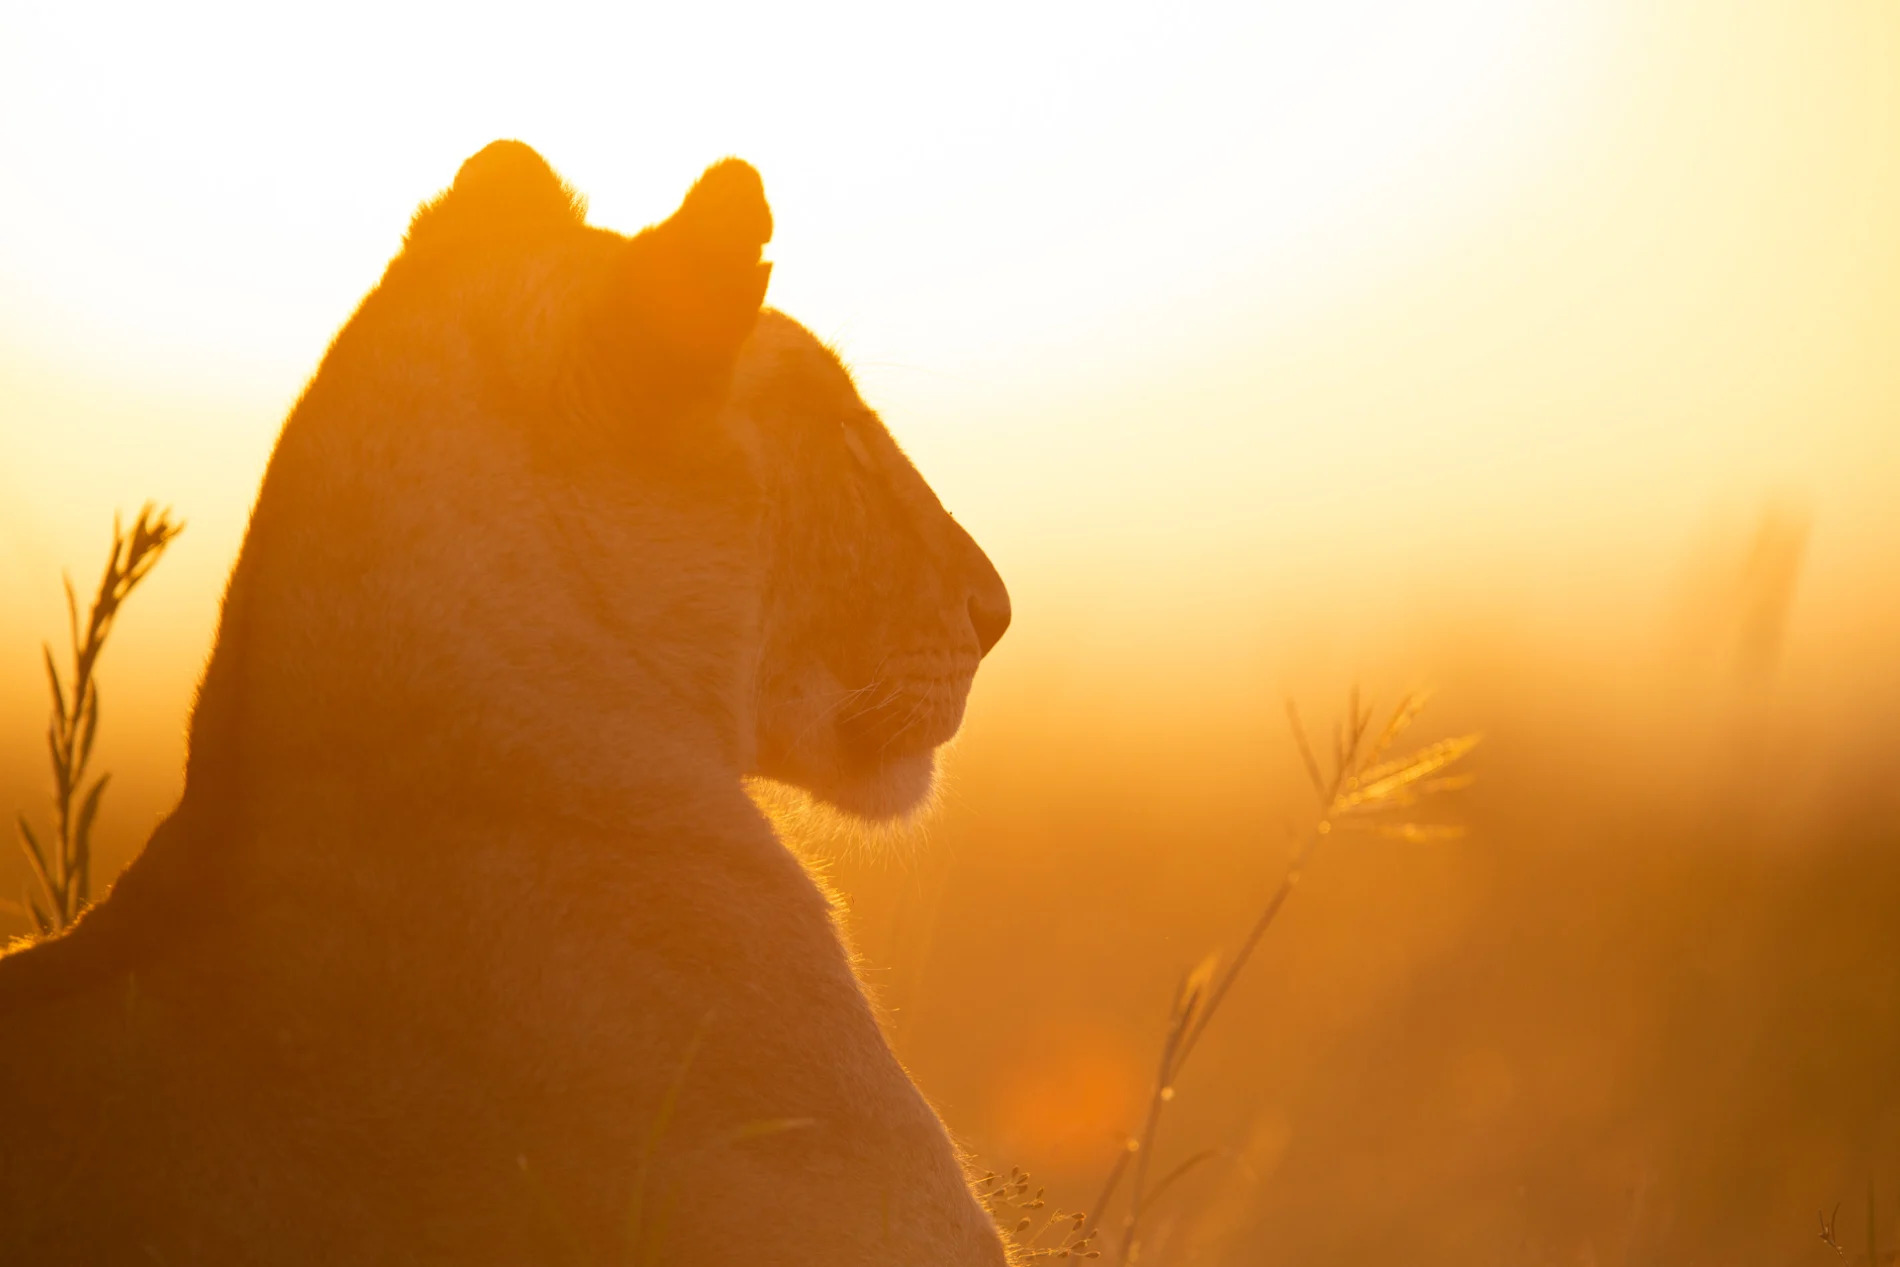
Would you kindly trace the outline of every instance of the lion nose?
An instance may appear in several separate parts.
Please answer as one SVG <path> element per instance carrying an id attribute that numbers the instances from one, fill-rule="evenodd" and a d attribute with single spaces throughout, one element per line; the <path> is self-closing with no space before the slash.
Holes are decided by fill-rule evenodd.
<path id="1" fill-rule="evenodd" d="M 1007 630 L 1011 619 L 1011 609 L 1007 591 L 992 572 L 992 584 L 973 593 L 968 600 L 968 615 L 979 645 L 981 655 L 987 655 Z"/>
<path id="2" fill-rule="evenodd" d="M 1008 593 L 1000 575 L 987 555 L 968 533 L 957 526 L 956 532 L 963 556 L 959 570 L 966 589 L 966 609 L 971 628 L 979 647 L 979 658 L 986 656 L 1002 637 L 1011 622 L 1011 605 Z"/>

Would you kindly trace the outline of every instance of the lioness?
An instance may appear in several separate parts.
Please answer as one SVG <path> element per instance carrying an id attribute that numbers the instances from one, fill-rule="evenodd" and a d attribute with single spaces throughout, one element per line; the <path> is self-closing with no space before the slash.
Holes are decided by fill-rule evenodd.
<path id="1" fill-rule="evenodd" d="M 184 795 L 109 896 L 68 934 L 0 958 L 0 1264 L 1004 1264 L 1006 1255 L 941 1124 L 887 1048 L 834 928 L 831 906 L 743 791 L 746 775 L 770 775 L 862 817 L 902 815 L 929 793 L 935 749 L 956 732 L 975 667 L 1010 622 L 1008 595 L 985 555 L 945 512 L 824 345 L 763 303 L 772 219 L 754 169 L 729 159 L 706 171 L 671 218 L 630 238 L 585 224 L 581 202 L 531 148 L 501 141 L 479 152 L 414 219 L 400 253 L 339 335 L 287 420 L 262 484 L 193 714 Z"/>

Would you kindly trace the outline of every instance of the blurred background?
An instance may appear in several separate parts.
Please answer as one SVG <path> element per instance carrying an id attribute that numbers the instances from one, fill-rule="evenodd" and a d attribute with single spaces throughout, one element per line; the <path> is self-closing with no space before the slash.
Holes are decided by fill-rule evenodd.
<path id="1" fill-rule="evenodd" d="M 1824 1264 L 1815 1213 L 1844 1200 L 1841 1240 L 1864 1258 L 1867 1193 L 1890 1248 L 1900 1240 L 1900 286 L 1900 10 L 1887 0 L 1457 0 L 1182 7 L 1095 5 L 512 7 L 78 6 L 11 2 L 0 22 L 0 810 L 45 814 L 43 640 L 63 636 L 62 568 L 90 590 L 115 510 L 168 502 L 190 526 L 130 604 L 103 665 L 99 767 L 115 772 L 97 832 L 104 876 L 124 863 L 179 791 L 184 716 L 274 432 L 327 341 L 397 248 L 410 212 L 489 139 L 524 138 L 590 197 L 595 222 L 630 230 L 664 216 L 706 162 L 736 152 L 762 169 L 778 223 L 772 301 L 839 345 L 872 403 L 1011 583 L 1016 624 L 984 669 L 935 814 L 892 840 L 797 815 L 787 828 L 850 904 L 849 925 L 901 1056 L 984 1164 L 1027 1167 L 1068 1208 L 1088 1203 L 1143 1106 L 1180 974 L 1245 933 L 1315 812 L 1281 706 L 1290 695 L 1323 731 L 1355 682 L 1384 703 L 1418 685 L 1438 688 L 1415 738 L 1484 731 L 1454 842 L 1330 839 L 1175 1088 L 1156 1164 L 1219 1150 L 1153 1211 L 1149 1263 Z M 0 849 L 0 896 L 25 883 L 12 848 Z"/>

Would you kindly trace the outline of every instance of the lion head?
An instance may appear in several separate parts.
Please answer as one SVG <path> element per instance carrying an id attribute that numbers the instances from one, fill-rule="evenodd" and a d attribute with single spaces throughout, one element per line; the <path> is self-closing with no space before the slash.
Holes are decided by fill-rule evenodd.
<path id="1" fill-rule="evenodd" d="M 757 692 L 757 772 L 805 788 L 827 802 L 864 817 L 888 817 L 915 808 L 931 787 L 935 751 L 957 732 L 978 663 L 1001 638 L 1011 618 L 1007 592 L 987 557 L 944 507 L 859 394 L 842 363 L 807 331 L 779 313 L 764 313 L 742 353 L 726 415 L 760 440 L 775 519 Z"/>
<path id="2" fill-rule="evenodd" d="M 532 623 L 548 689 L 588 678 L 567 707 L 660 709 L 679 738 L 707 728 L 737 773 L 779 779 L 854 815 L 884 819 L 913 811 L 930 793 L 936 750 L 957 732 L 976 668 L 1010 623 L 1010 601 L 996 570 L 903 454 L 835 354 L 794 320 L 761 306 L 771 266 L 760 259 L 773 225 L 757 172 L 731 158 L 708 169 L 670 219 L 630 237 L 586 225 L 581 201 L 530 147 L 497 141 L 465 163 L 451 188 L 416 215 L 404 251 L 312 383 L 387 376 L 333 373 L 358 325 L 384 331 L 367 349 L 400 345 L 389 329 L 458 314 L 446 345 L 439 334 L 403 374 L 428 378 L 431 401 L 480 402 L 437 430 L 427 477 L 435 488 L 481 489 L 479 515 L 503 527 L 502 562 L 479 581 L 512 609 L 476 617 L 488 628 Z M 430 420 L 409 417 L 406 429 L 428 433 Z M 447 568 L 439 552 L 427 566 L 436 578 Z M 361 453 L 327 468 L 362 466 Z M 449 480 L 443 466 L 471 468 Z"/>

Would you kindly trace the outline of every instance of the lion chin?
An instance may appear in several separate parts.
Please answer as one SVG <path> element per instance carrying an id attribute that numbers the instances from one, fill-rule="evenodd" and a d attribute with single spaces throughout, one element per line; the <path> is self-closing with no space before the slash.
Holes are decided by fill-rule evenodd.
<path id="1" fill-rule="evenodd" d="M 835 709 L 820 725 L 805 727 L 801 742 L 793 743 L 768 776 L 796 785 L 814 799 L 850 817 L 878 825 L 916 819 L 934 807 L 940 751 L 960 732 L 976 666 L 975 659 L 951 656 L 944 671 L 908 673 L 892 684 L 878 684 L 845 694 L 847 701 L 866 694 L 874 701 L 870 705 L 848 703 Z"/>
<path id="2" fill-rule="evenodd" d="M 877 824 L 919 817 L 931 806 L 936 785 L 937 758 L 934 749 L 918 753 L 874 758 L 863 765 L 842 769 L 836 781 L 812 792 L 820 800 L 849 815 Z"/>
<path id="3" fill-rule="evenodd" d="M 940 742 L 901 747 L 870 742 L 864 733 L 848 724 L 832 723 L 823 742 L 810 742 L 763 765 L 762 776 L 783 784 L 844 815 L 876 826 L 919 819 L 934 806 Z"/>

